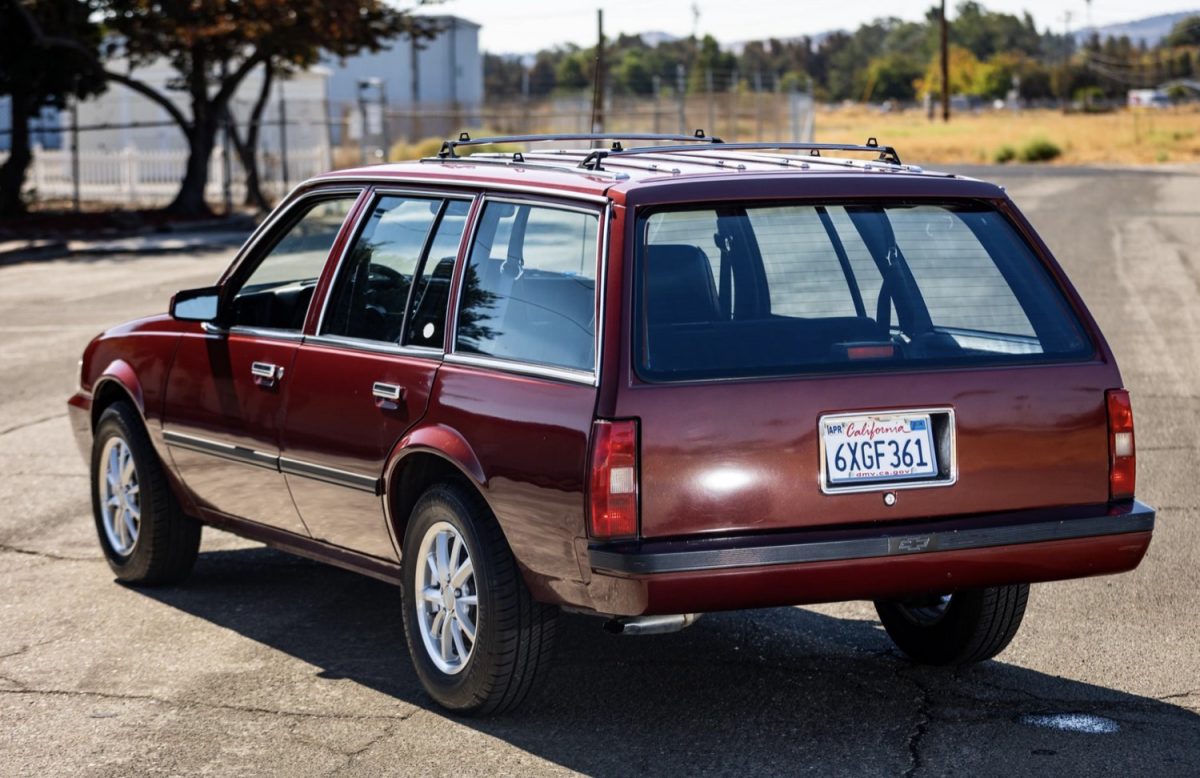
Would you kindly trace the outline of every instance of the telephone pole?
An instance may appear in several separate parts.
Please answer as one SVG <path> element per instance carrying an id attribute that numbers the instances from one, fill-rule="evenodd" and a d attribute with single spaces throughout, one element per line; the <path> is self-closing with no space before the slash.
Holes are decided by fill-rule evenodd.
<path id="1" fill-rule="evenodd" d="M 597 13 L 598 37 L 593 82 L 593 91 L 591 125 L 591 131 L 595 133 L 603 133 L 604 127 L 605 61 L 605 55 L 603 25 L 603 10 L 598 8 Z"/>
<path id="2" fill-rule="evenodd" d="M 946 5 L 945 0 L 941 0 L 940 15 L 940 57 L 942 117 L 944 122 L 948 122 L 950 118 L 950 91 L 948 45 L 948 24 L 946 14 Z"/>

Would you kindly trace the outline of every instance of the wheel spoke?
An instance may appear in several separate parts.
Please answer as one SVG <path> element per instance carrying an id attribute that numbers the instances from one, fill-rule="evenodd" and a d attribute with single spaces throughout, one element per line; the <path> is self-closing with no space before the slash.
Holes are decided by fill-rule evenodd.
<path id="1" fill-rule="evenodd" d="M 457 628 L 452 630 L 452 634 L 454 645 L 460 660 L 464 660 L 467 655 L 467 651 L 463 639 L 463 628 L 460 622 Z"/>
<path id="2" fill-rule="evenodd" d="M 453 628 L 452 621 L 448 615 L 442 620 L 440 634 L 440 644 L 442 660 L 448 662 L 450 658 L 450 645 L 451 647 Z"/>
<path id="3" fill-rule="evenodd" d="M 433 603 L 440 604 L 442 600 L 440 592 L 436 587 L 427 587 L 422 590 L 422 596 L 425 601 Z"/>
<path id="4" fill-rule="evenodd" d="M 436 612 L 430 626 L 430 632 L 435 638 L 440 631 L 443 623 L 448 617 L 448 613 L 445 609 L 441 609 Z"/>
<path id="5" fill-rule="evenodd" d="M 456 603 L 457 618 L 456 620 L 461 630 L 473 644 L 475 640 L 476 628 L 473 622 L 466 613 L 466 607 L 460 603 Z"/>
<path id="6" fill-rule="evenodd" d="M 125 523 L 125 508 L 122 503 L 114 512 L 112 517 L 111 526 L 117 538 L 118 544 L 120 548 L 116 550 L 123 552 L 129 544 L 128 532 Z"/>
<path id="7" fill-rule="evenodd" d="M 122 484 L 128 484 L 132 480 L 134 473 L 134 464 L 131 452 L 126 446 L 121 446 L 121 462 L 120 479 Z"/>
<path id="8" fill-rule="evenodd" d="M 432 550 L 426 557 L 429 580 L 436 586 L 440 583 L 440 579 L 438 573 L 435 556 Z"/>
<path id="9" fill-rule="evenodd" d="M 131 544 L 136 541 L 137 527 L 134 517 L 127 512 L 125 512 L 124 521 L 125 530 L 124 534 L 126 539 L 126 544 Z"/>
<path id="10" fill-rule="evenodd" d="M 456 602 L 468 606 L 477 606 L 477 595 L 471 594 L 473 595 L 466 595 L 456 598 Z"/>
<path id="11" fill-rule="evenodd" d="M 469 556 L 454 573 L 450 581 L 451 585 L 456 588 L 461 588 L 473 573 L 473 565 Z"/>
<path id="12" fill-rule="evenodd" d="M 436 552 L 437 570 L 438 582 L 444 582 L 449 576 L 449 565 L 447 541 L 447 534 L 444 532 L 437 534 L 436 541 Z"/>

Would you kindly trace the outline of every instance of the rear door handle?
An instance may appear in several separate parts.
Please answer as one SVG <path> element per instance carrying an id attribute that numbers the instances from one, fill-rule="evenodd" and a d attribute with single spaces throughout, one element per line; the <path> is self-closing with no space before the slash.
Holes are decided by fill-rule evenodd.
<path id="1" fill-rule="evenodd" d="M 282 367 L 271 363 L 259 362 L 253 362 L 251 366 L 251 372 L 255 382 L 261 385 L 272 385 L 277 381 L 282 378 L 284 371 Z"/>
<path id="2" fill-rule="evenodd" d="M 406 393 L 404 388 L 398 385 L 382 382 L 375 382 L 372 387 L 372 394 L 376 401 L 376 405 L 382 408 L 390 410 L 398 408 Z"/>

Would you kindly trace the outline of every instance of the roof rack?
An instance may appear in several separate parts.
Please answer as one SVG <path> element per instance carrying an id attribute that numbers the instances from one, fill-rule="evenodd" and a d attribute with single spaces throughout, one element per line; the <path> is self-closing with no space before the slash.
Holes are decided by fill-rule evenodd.
<path id="1" fill-rule="evenodd" d="M 718 137 L 706 135 L 703 129 L 697 129 L 692 135 L 645 133 L 593 133 L 497 136 L 473 139 L 467 132 L 462 132 L 456 140 L 445 140 L 437 155 L 441 159 L 456 158 L 455 149 L 462 146 L 472 146 L 513 143 L 529 143 L 555 141 L 585 141 L 589 142 L 612 141 L 611 152 L 624 152 L 621 141 L 655 141 L 676 143 L 696 143 L 719 144 L 724 142 Z"/>
<path id="2" fill-rule="evenodd" d="M 878 161 L 898 165 L 902 164 L 897 151 L 891 146 L 881 146 L 875 137 L 870 137 L 864 145 L 823 143 L 773 142 L 722 143 L 720 151 L 784 150 L 789 151 L 808 151 L 810 156 L 819 157 L 822 151 L 878 152 Z M 698 151 L 697 146 L 677 145 L 668 146 L 647 146 L 607 150 L 599 149 L 592 152 L 580 163 L 580 167 L 592 170 L 600 170 L 604 159 L 608 157 L 627 156 L 641 154 L 663 154 Z"/>

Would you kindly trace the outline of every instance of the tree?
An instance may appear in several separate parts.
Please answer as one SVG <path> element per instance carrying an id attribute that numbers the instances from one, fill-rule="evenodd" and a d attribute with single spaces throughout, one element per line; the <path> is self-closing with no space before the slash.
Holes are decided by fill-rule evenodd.
<path id="1" fill-rule="evenodd" d="M 179 216 L 202 216 L 210 214 L 204 195 L 215 138 L 231 98 L 248 73 L 268 62 L 286 68 L 306 67 L 317 62 L 323 50 L 340 57 L 377 50 L 396 36 L 428 37 L 436 32 L 436 21 L 413 16 L 410 10 L 396 10 L 382 0 L 95 0 L 95 14 L 110 36 L 104 60 L 93 59 L 92 69 L 157 103 L 180 128 L 188 142 L 189 154 L 180 190 L 166 211 Z M 161 88 L 136 77 L 138 68 L 164 58 L 178 71 L 187 103 L 186 113 Z M 83 53 L 85 49 L 71 38 L 47 35 L 44 42 Z M 115 58 L 125 63 L 126 73 L 109 67 Z"/>
<path id="2" fill-rule="evenodd" d="M 1176 23 L 1163 43 L 1171 47 L 1184 46 L 1200 46 L 1200 15 L 1193 15 L 1185 18 Z"/>
<path id="3" fill-rule="evenodd" d="M 94 58 L 100 37 L 99 29 L 89 18 L 90 10 L 87 4 L 79 0 L 0 0 L 0 94 L 10 97 L 10 154 L 0 169 L 0 216 L 20 215 L 25 209 L 21 194 L 31 157 L 29 141 L 29 122 L 44 106 L 63 108 L 70 97 L 82 98 L 98 93 L 104 89 L 104 82 L 86 67 L 89 56 Z M 79 47 L 90 51 L 90 55 L 75 53 L 65 54 L 43 43 L 41 30 L 77 40 Z"/>

